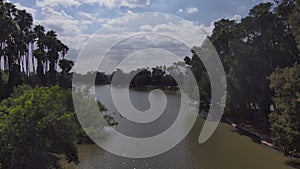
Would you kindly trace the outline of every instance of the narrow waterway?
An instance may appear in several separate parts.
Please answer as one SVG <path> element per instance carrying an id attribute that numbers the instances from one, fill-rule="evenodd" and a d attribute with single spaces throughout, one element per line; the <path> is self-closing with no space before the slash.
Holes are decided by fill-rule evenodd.
<path id="1" fill-rule="evenodd" d="M 65 169 L 120 169 L 124 168 L 133 169 L 284 169 L 299 168 L 297 161 L 285 157 L 277 151 L 260 144 L 255 143 L 252 139 L 247 136 L 239 134 L 234 128 L 227 124 L 221 123 L 212 137 L 205 144 L 200 144 L 197 142 L 204 120 L 199 117 L 188 136 L 178 145 L 169 151 L 161 155 L 145 159 L 138 159 L 122 158 L 105 151 L 96 145 L 79 145 L 80 164 L 77 166 L 62 164 Z M 160 118 L 156 120 L 155 125 L 151 125 L 148 129 L 142 127 L 139 129 L 134 130 L 134 125 L 117 114 L 116 110 L 109 99 L 107 99 L 111 89 L 107 86 L 100 86 L 96 88 L 97 96 L 104 105 L 109 109 L 112 114 L 120 124 L 115 130 L 137 137 L 150 136 L 158 134 L 170 126 L 171 121 L 165 119 L 175 119 L 178 112 L 178 107 L 180 100 L 180 94 L 175 91 L 166 92 L 168 102 L 166 111 Z M 147 102 L 149 91 L 142 91 L 130 90 L 131 101 L 137 109 L 144 110 L 150 107 L 148 102 Z"/>

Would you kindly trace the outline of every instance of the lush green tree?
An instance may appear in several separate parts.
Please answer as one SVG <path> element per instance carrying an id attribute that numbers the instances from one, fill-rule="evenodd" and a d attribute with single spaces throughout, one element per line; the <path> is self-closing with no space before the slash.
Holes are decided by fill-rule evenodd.
<path id="1" fill-rule="evenodd" d="M 191 50 L 192 56 L 190 60 L 188 57 L 185 58 L 186 64 L 190 66 L 191 71 L 193 72 L 193 76 L 194 76 L 197 82 L 199 91 L 200 99 L 200 110 L 207 111 L 208 111 L 210 103 L 211 91 L 210 81 L 208 75 L 208 74 L 204 65 L 195 51 L 194 52 L 194 49 Z M 192 90 L 187 93 L 193 93 L 193 91 L 194 91 L 193 86 L 189 86 L 186 84 L 188 88 L 188 89 L 185 90 Z"/>
<path id="2" fill-rule="evenodd" d="M 96 72 L 96 76 L 95 83 L 97 85 L 106 85 L 110 83 L 110 77 L 103 72 Z"/>
<path id="3" fill-rule="evenodd" d="M 61 69 L 61 71 L 59 75 L 59 85 L 64 88 L 71 88 L 72 86 L 72 74 L 70 72 L 73 66 L 74 66 L 74 62 L 70 60 L 65 59 L 61 59 L 59 62 L 59 65 Z"/>
<path id="4" fill-rule="evenodd" d="M 56 86 L 51 88 L 45 87 L 31 88 L 27 86 L 24 86 L 16 89 L 12 96 L 0 103 L 0 162 L 2 167 L 11 169 L 32 168 L 37 168 L 41 169 L 45 168 L 59 168 L 58 159 L 56 154 L 65 154 L 67 160 L 70 162 L 78 163 L 76 144 L 76 127 L 77 125 L 74 120 L 74 115 L 69 106 L 69 98 L 66 90 L 63 90 Z"/>
<path id="5" fill-rule="evenodd" d="M 273 72 L 276 67 L 285 67 L 291 65 L 299 59 L 295 41 L 289 27 L 287 20 L 285 20 L 274 10 L 272 3 L 261 3 L 252 8 L 248 16 L 244 18 L 238 23 L 233 21 L 225 20 L 221 20 L 215 23 L 216 26 L 210 39 L 215 46 L 222 60 L 227 74 L 228 90 L 226 113 L 253 121 L 257 121 L 257 124 L 265 124 L 272 104 L 271 97 L 271 91 L 269 88 L 269 80 L 266 78 Z"/>
<path id="6" fill-rule="evenodd" d="M 131 84 L 130 86 L 137 87 L 146 87 L 150 85 L 151 76 L 151 72 L 149 70 L 145 69 L 141 71 L 132 79 Z M 131 74 L 133 73 L 132 71 Z"/>
<path id="7" fill-rule="evenodd" d="M 274 91 L 274 95 L 273 99 L 276 107 L 275 112 L 270 115 L 271 129 L 272 133 L 272 137 L 275 144 L 277 146 L 287 155 L 300 156 L 300 102 L 300 65 L 296 63 L 293 67 L 289 67 L 282 69 L 277 69 L 270 77 L 270 88 Z"/>
<path id="8" fill-rule="evenodd" d="M 223 63 L 225 71 L 228 72 L 229 70 L 228 64 L 225 63 L 231 63 L 231 57 L 227 57 L 230 55 L 231 51 L 231 44 L 230 46 L 231 41 L 233 38 L 235 33 L 236 33 L 237 25 L 236 21 L 232 20 L 225 19 L 221 19 L 221 20 L 214 23 L 214 29 L 212 34 L 209 38 L 210 41 L 212 42 L 218 53 L 220 58 Z"/>
<path id="9" fill-rule="evenodd" d="M 276 10 L 279 15 L 290 23 L 291 29 L 298 45 L 298 51 L 300 48 L 300 0 L 276 0 L 276 1 L 278 5 L 276 8 Z"/>

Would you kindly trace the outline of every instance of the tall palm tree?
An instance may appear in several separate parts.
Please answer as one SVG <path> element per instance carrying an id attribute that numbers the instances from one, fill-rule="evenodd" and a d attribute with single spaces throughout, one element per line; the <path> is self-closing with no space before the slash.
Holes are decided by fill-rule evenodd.
<path id="1" fill-rule="evenodd" d="M 68 52 L 69 48 L 65 45 L 57 38 L 57 34 L 53 31 L 51 30 L 46 33 L 46 39 L 45 39 L 47 50 L 47 59 L 49 62 L 49 84 L 51 85 L 55 85 L 56 83 L 56 69 L 59 57 L 64 57 L 64 55 Z"/>
<path id="2" fill-rule="evenodd" d="M 11 35 L 14 30 L 16 30 L 16 25 L 13 20 L 13 17 L 16 11 L 16 7 L 10 3 L 6 2 L 7 3 L 3 3 L 1 0 L 0 7 L 0 28 L 1 26 L 0 33 L 1 52 L 0 54 L 4 61 L 3 63 L 4 67 L 4 70 L 8 70 L 10 69 L 8 63 L 9 65 L 8 57 L 11 57 L 5 53 L 7 49 L 7 45 L 9 40 L 11 40 Z"/>
<path id="3" fill-rule="evenodd" d="M 34 35 L 35 41 L 37 48 L 38 49 L 33 50 L 33 56 L 36 58 L 37 62 L 37 72 L 36 72 L 39 79 L 42 85 L 43 84 L 45 83 L 44 78 L 44 66 L 46 59 L 46 49 L 45 40 L 46 36 L 45 33 L 45 29 L 43 26 L 39 25 L 38 25 L 34 27 Z"/>
<path id="4" fill-rule="evenodd" d="M 17 14 L 15 18 L 14 19 L 16 22 L 18 26 L 21 38 L 19 39 L 22 40 L 18 42 L 19 50 L 19 59 L 20 59 L 22 63 L 22 67 L 23 71 L 27 76 L 29 72 L 29 46 L 31 39 L 31 28 L 33 23 L 33 19 L 31 15 L 24 10 L 17 10 Z M 26 64 L 24 67 L 24 60 Z"/>

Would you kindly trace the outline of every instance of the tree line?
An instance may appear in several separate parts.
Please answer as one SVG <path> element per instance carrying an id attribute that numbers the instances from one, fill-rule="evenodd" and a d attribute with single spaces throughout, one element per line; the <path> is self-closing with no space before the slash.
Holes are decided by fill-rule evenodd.
<path id="1" fill-rule="evenodd" d="M 251 9 L 249 15 L 243 18 L 239 21 L 224 19 L 215 22 L 213 32 L 209 39 L 217 50 L 225 69 L 228 89 L 225 111 L 225 116 L 229 117 L 240 123 L 249 124 L 264 133 L 270 133 L 274 143 L 287 155 L 299 156 L 300 150 L 300 94 L 299 80 L 300 74 L 299 67 L 300 55 L 299 57 L 300 31 L 300 2 L 295 0 L 283 0 L 279 1 L 258 4 Z M 204 66 L 193 51 L 193 57 L 185 57 L 185 62 L 190 66 L 196 77 L 200 90 L 200 94 L 209 97 L 204 97 L 205 105 L 210 104 L 210 83 Z"/>
<path id="2" fill-rule="evenodd" d="M 67 84 L 63 81 L 67 78 L 69 72 L 73 66 L 73 62 L 64 58 L 65 54 L 68 52 L 69 48 L 58 39 L 56 32 L 52 30 L 46 31 L 42 25 L 33 25 L 33 19 L 31 15 L 24 10 L 17 9 L 15 5 L 8 2 L 4 2 L 1 0 L 0 3 L 0 59 L 0 78 L 3 82 L 2 76 L 6 76 L 2 74 L 8 74 L 7 85 L 4 86 L 2 81 L 0 85 L 5 87 L 5 91 L 1 97 L 2 98 L 8 97 L 12 92 L 14 87 L 24 83 L 35 85 L 49 86 L 58 84 Z M 58 65 L 61 69 L 61 71 L 58 75 L 57 70 Z"/>
<path id="3" fill-rule="evenodd" d="M 117 83 L 111 85 L 127 85 L 131 88 L 152 88 L 169 89 L 174 90 L 178 89 L 178 85 L 175 79 L 174 80 L 174 75 L 184 77 L 184 73 L 183 75 L 182 72 L 177 72 L 177 74 L 175 74 L 176 70 L 176 64 L 178 63 L 174 63 L 173 65 L 168 67 L 166 66 L 159 66 L 151 68 L 143 68 L 132 71 L 128 73 L 124 73 L 122 69 L 116 69 L 111 76 L 111 80 L 116 74 L 117 76 Z M 127 84 L 127 79 L 132 79 L 129 84 L 128 82 Z"/>
<path id="4" fill-rule="evenodd" d="M 78 154 L 76 145 L 80 140 L 87 138 L 77 120 L 73 106 L 71 89 L 71 71 L 73 62 L 64 58 L 69 49 L 58 37 L 54 31 L 50 30 L 46 31 L 42 25 L 33 25 L 33 19 L 31 15 L 24 10 L 17 9 L 14 4 L 0 0 L 0 136 L 0 169 L 22 169 L 37 168 L 41 169 L 56 168 L 61 168 L 59 163 L 60 157 L 56 154 L 62 154 L 67 161 L 78 164 Z M 99 107 L 102 112 L 105 108 L 99 103 Z M 58 65 L 62 71 L 58 73 Z"/>
<path id="5" fill-rule="evenodd" d="M 170 66 L 158 66 L 150 68 L 149 67 L 145 68 L 141 68 L 128 72 L 124 72 L 122 69 L 118 68 L 111 74 L 107 74 L 104 72 L 92 71 L 94 72 L 88 72 L 85 74 L 81 74 L 74 72 L 72 74 L 81 81 L 88 84 L 92 82 L 96 85 L 106 85 L 110 84 L 114 86 L 128 86 L 132 88 L 149 88 L 172 89 L 178 90 L 178 83 L 183 83 L 184 76 L 185 78 L 184 70 L 179 70 L 185 68 L 186 64 L 183 62 L 177 62 Z M 118 83 L 112 84 L 112 80 L 115 75 L 118 75 L 117 82 Z M 180 80 L 177 82 L 174 78 L 175 77 Z M 129 78 L 132 80 L 128 83 Z"/>

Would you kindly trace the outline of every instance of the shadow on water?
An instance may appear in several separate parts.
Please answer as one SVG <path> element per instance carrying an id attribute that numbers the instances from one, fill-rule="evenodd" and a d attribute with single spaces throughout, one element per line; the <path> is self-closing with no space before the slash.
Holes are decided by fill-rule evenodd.
<path id="1" fill-rule="evenodd" d="M 289 160 L 285 162 L 285 164 L 292 167 L 296 169 L 300 169 L 300 160 Z"/>

